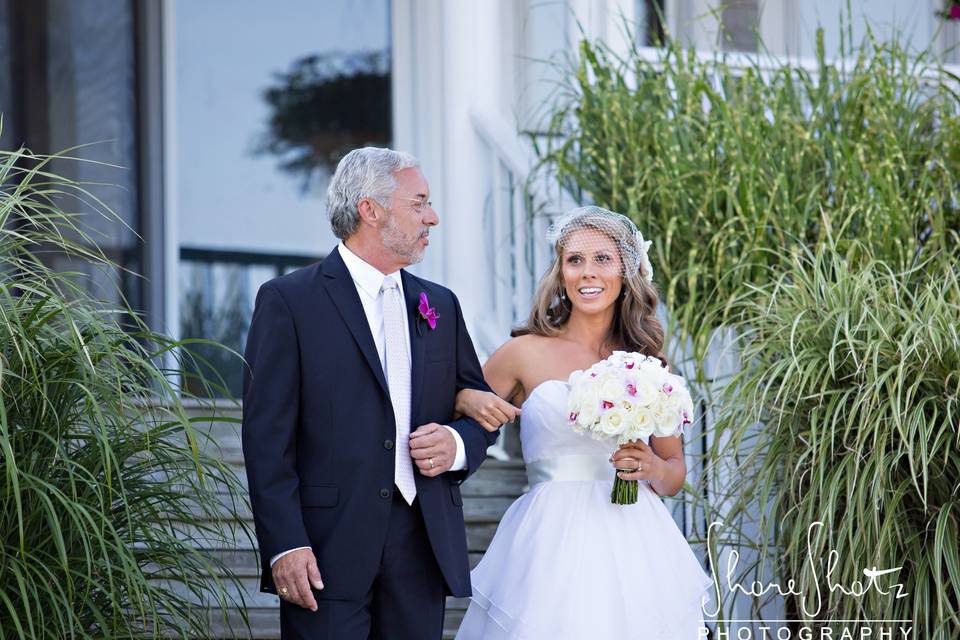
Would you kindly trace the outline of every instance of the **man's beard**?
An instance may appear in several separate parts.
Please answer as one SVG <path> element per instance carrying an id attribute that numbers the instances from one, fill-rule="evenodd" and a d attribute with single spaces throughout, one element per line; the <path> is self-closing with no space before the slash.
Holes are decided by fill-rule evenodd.
<path id="1" fill-rule="evenodd" d="M 427 230 L 427 226 L 423 228 L 420 233 L 411 240 L 406 237 L 396 224 L 394 216 L 390 215 L 380 230 L 381 239 L 385 248 L 407 261 L 408 265 L 419 263 L 424 258 L 425 248 L 419 245 L 420 235 Z"/>

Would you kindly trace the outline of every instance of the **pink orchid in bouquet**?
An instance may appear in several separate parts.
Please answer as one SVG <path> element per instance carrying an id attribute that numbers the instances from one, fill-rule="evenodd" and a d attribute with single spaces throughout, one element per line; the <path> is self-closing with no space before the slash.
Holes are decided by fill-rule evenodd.
<path id="1" fill-rule="evenodd" d="M 692 399 L 683 378 L 668 372 L 659 359 L 637 353 L 618 351 L 585 371 L 574 371 L 569 378 L 568 417 L 574 431 L 587 434 L 596 439 L 615 439 L 619 445 L 653 436 L 682 436 L 684 425 L 692 423 L 693 409 Z M 615 476 L 611 500 L 617 504 L 631 504 L 637 501 L 638 481 L 627 481 Z"/>

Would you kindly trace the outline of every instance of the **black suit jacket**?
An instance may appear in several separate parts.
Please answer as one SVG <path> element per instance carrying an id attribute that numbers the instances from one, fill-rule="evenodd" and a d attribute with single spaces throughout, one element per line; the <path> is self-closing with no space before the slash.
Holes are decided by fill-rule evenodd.
<path id="1" fill-rule="evenodd" d="M 379 357 L 356 287 L 338 251 L 332 251 L 324 261 L 267 282 L 260 288 L 247 341 L 243 399 L 243 449 L 262 567 L 261 590 L 275 593 L 269 562 L 272 556 L 295 547 L 311 546 L 315 554 L 325 587 L 318 597 L 334 599 L 356 599 L 365 596 L 377 573 L 384 544 L 394 482 L 395 419 Z M 411 430 L 430 421 L 448 425 L 459 433 L 466 449 L 467 469 L 427 479 L 414 468 L 418 496 L 430 543 L 451 595 L 462 597 L 471 595 L 460 483 L 479 467 L 495 437 L 470 419 L 452 420 L 456 391 L 465 388 L 488 390 L 456 298 L 450 290 L 402 271 L 401 276 L 411 329 Z M 435 330 L 430 330 L 417 311 L 420 292 L 425 292 L 440 316 Z"/>

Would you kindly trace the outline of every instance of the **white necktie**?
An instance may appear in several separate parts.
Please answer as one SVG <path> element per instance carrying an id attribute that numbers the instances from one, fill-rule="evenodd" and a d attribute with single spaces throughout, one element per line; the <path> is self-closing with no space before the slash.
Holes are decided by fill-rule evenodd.
<path id="1" fill-rule="evenodd" d="M 381 289 L 385 343 L 386 376 L 391 400 L 396 420 L 395 455 L 395 483 L 408 504 L 412 504 L 416 494 L 416 488 L 409 448 L 409 438 L 411 415 L 411 376 L 405 337 L 408 330 L 408 323 L 400 297 L 398 285 L 392 277 L 385 277 Z"/>

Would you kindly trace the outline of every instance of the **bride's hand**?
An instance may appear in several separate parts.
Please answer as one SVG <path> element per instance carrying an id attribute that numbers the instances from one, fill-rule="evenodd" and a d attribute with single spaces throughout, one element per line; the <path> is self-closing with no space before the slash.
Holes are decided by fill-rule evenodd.
<path id="1" fill-rule="evenodd" d="M 654 452 L 650 446 L 641 440 L 637 440 L 622 446 L 611 458 L 612 465 L 617 469 L 632 469 L 628 472 L 618 471 L 618 476 L 624 480 L 646 480 L 652 482 L 663 480 L 664 461 Z"/>
<path id="2" fill-rule="evenodd" d="M 475 420 L 488 431 L 493 432 L 499 429 L 504 423 L 513 421 L 520 414 L 521 410 L 493 393 L 470 389 L 463 389 L 457 394 L 455 408 L 457 414 L 469 416 Z"/>

